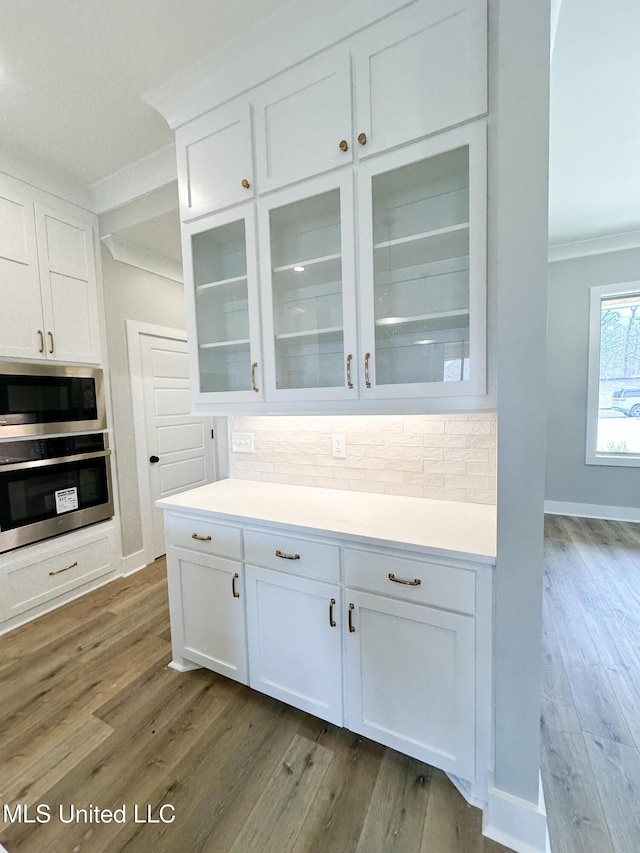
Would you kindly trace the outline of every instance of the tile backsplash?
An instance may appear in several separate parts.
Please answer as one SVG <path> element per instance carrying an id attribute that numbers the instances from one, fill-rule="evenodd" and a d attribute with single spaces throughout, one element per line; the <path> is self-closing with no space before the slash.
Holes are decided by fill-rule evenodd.
<path id="1" fill-rule="evenodd" d="M 237 417 L 229 418 L 229 447 L 232 433 L 252 433 L 254 437 L 254 453 L 230 452 L 230 476 L 236 478 L 417 497 L 496 504 L 496 415 L 492 413 L 469 414 L 391 416 Z M 334 458 L 331 454 L 331 435 L 344 435 L 346 440 L 346 458 Z"/>

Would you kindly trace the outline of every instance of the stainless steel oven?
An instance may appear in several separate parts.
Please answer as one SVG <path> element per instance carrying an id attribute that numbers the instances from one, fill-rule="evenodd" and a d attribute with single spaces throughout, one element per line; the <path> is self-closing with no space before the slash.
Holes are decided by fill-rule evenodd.
<path id="1" fill-rule="evenodd" d="M 0 362 L 0 439 L 24 436 L 47 435 L 71 432 L 86 432 L 106 429 L 106 420 L 103 385 L 103 373 L 101 369 L 71 365 L 24 364 L 13 362 Z"/>
<path id="2" fill-rule="evenodd" d="M 0 442 L 0 553 L 93 523 L 111 518 L 113 514 L 112 486 L 107 433 L 97 433 L 41 438 L 27 438 Z"/>

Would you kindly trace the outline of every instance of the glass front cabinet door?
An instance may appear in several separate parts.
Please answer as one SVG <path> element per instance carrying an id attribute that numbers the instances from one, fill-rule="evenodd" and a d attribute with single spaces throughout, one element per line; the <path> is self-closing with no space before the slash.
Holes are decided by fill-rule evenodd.
<path id="1" fill-rule="evenodd" d="M 470 125 L 361 164 L 359 172 L 359 299 L 364 398 L 479 395 L 486 391 L 486 149 L 484 124 Z"/>
<path id="2" fill-rule="evenodd" d="M 261 200 L 260 233 L 265 361 L 266 390 L 267 400 L 357 400 L 355 296 L 352 187 L 350 172 L 342 171 L 341 175 L 308 181 L 303 185 L 279 192 Z"/>
<path id="3" fill-rule="evenodd" d="M 260 357 L 255 222 L 253 205 L 249 204 L 222 215 L 216 215 L 187 226 L 184 230 L 185 281 L 192 284 L 185 289 L 193 304 L 188 306 L 189 340 L 196 343 L 190 346 L 192 382 L 199 381 L 199 399 L 217 402 L 251 402 L 263 399 Z"/>

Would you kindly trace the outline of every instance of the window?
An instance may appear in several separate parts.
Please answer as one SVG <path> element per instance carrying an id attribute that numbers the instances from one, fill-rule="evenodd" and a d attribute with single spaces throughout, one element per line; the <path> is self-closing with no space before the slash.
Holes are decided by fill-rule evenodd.
<path id="1" fill-rule="evenodd" d="M 640 465 L 640 281 L 591 288 L 587 431 L 586 464 L 627 465 Z"/>

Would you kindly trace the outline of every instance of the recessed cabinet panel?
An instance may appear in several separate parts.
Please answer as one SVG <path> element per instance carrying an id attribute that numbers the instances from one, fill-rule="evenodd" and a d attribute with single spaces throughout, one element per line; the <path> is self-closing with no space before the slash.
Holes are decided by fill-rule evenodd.
<path id="1" fill-rule="evenodd" d="M 197 341 L 197 365 L 200 394 L 233 395 L 227 399 L 245 399 L 258 398 L 258 329 L 257 325 L 258 299 L 257 293 L 253 210 L 246 210 L 244 216 L 218 217 L 190 228 L 189 241 L 189 255 L 192 265 L 186 264 L 187 282 L 192 281 L 193 313 L 192 321 Z M 210 228 L 211 222 L 220 223 Z"/>
<path id="2" fill-rule="evenodd" d="M 419 138 L 478 116 L 487 111 L 486 54 L 487 11 L 484 0 L 430 0 L 397 14 L 366 30 L 359 36 L 354 47 L 356 74 L 357 106 L 356 133 L 366 132 L 367 145 L 359 149 L 360 156 L 376 153 Z"/>
<path id="3" fill-rule="evenodd" d="M 202 214 L 214 211 L 245 200 L 253 195 L 253 179 L 250 110 L 248 102 L 242 99 L 211 112 L 179 129 L 176 134 L 181 217 L 185 221 Z"/>
<path id="4" fill-rule="evenodd" d="M 253 99 L 256 121 L 256 157 L 259 187 L 261 192 L 350 163 L 352 159 L 352 137 L 350 59 L 346 48 L 326 52 L 269 81 L 257 90 Z"/>

